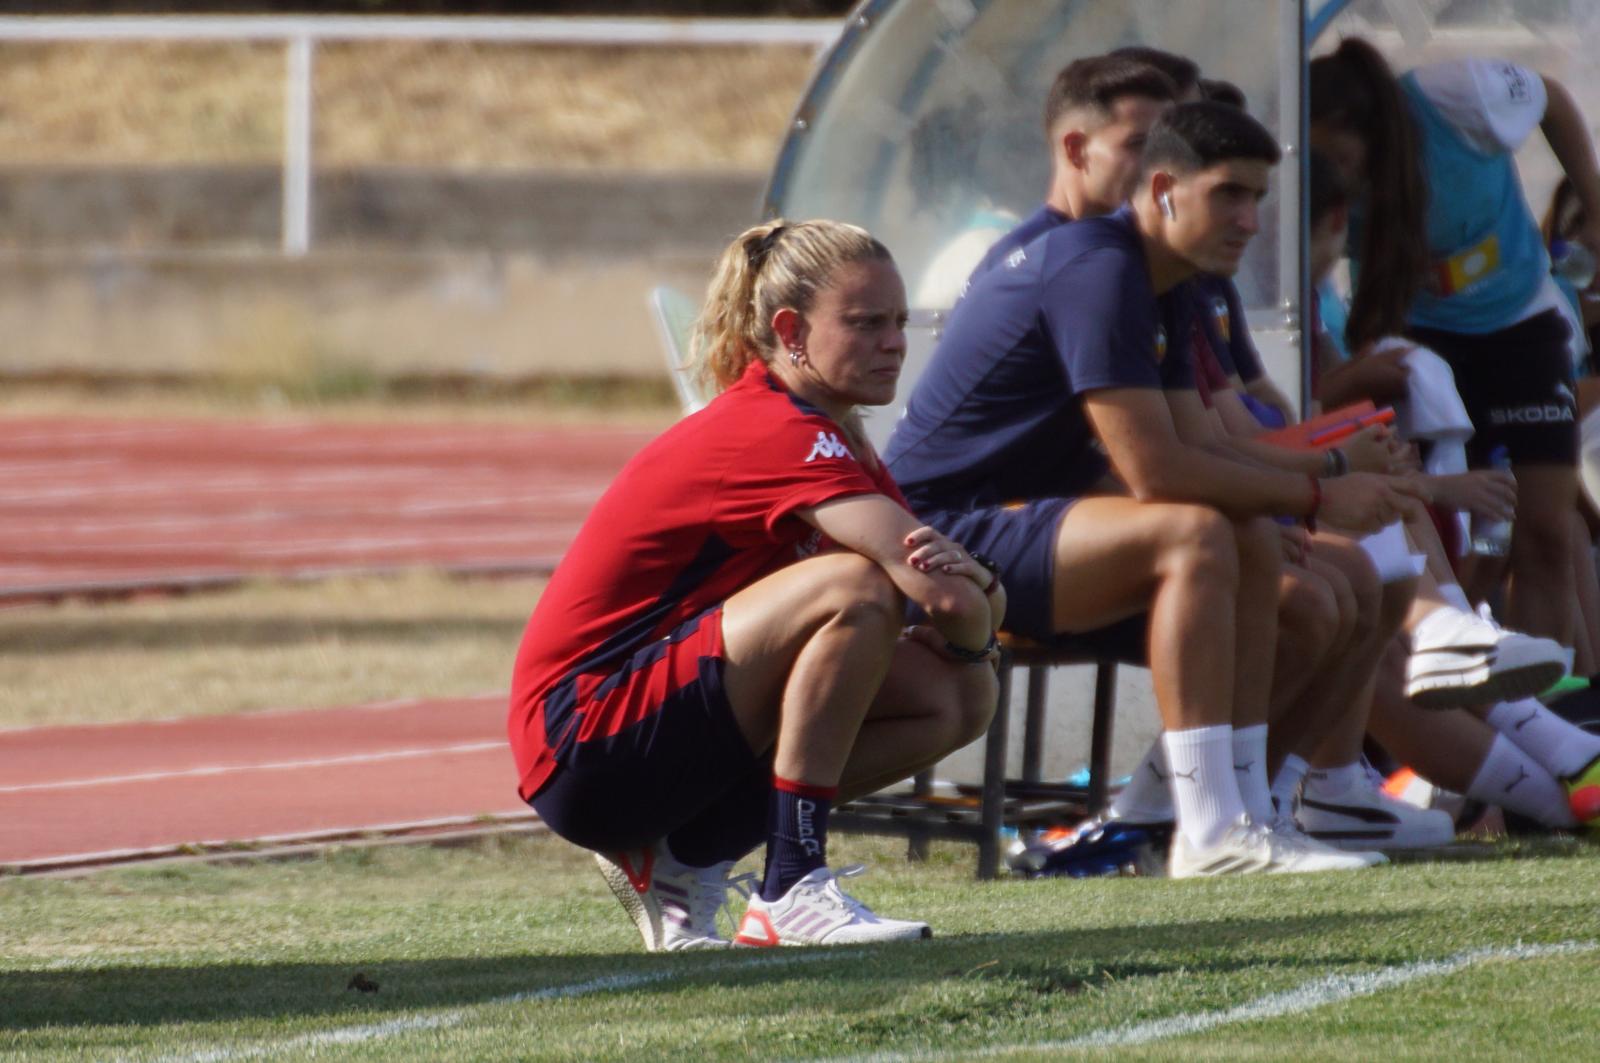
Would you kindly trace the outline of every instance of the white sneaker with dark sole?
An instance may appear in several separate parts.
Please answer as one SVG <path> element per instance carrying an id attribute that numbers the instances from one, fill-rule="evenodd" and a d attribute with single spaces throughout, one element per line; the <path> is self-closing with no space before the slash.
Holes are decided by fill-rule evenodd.
<path id="1" fill-rule="evenodd" d="M 1566 675 L 1570 667 L 1568 652 L 1555 641 L 1500 628 L 1486 605 L 1475 615 L 1450 608 L 1448 617 L 1429 616 L 1429 636 L 1425 642 L 1413 637 L 1412 651 L 1407 663 L 1406 693 L 1418 707 L 1435 709 L 1475 706 L 1539 695 Z"/>
<path id="2" fill-rule="evenodd" d="M 1353 854 L 1330 849 L 1293 832 L 1279 832 L 1252 821 L 1243 814 L 1216 843 L 1202 849 L 1192 846 L 1181 829 L 1174 835 L 1171 852 L 1169 877 L 1176 879 L 1255 873 L 1278 874 L 1350 870 L 1370 866 L 1370 862 Z"/>
<path id="3" fill-rule="evenodd" d="M 1381 852 L 1374 849 L 1348 848 L 1335 847 L 1306 834 L 1293 817 L 1281 813 L 1266 825 L 1271 833 L 1292 838 L 1298 844 L 1320 854 L 1331 863 L 1325 870 L 1351 870 L 1375 866 L 1388 863 L 1388 858 Z"/>
<path id="4" fill-rule="evenodd" d="M 704 868 L 693 868 L 675 861 L 661 843 L 651 849 L 594 854 L 597 865 L 609 887 L 640 932 L 648 952 L 728 948 L 732 943 L 717 932 L 716 919 L 729 890 L 748 895 L 752 874 L 730 878 L 732 860 Z"/>
<path id="5" fill-rule="evenodd" d="M 814 870 L 793 884 L 784 896 L 770 903 L 754 893 L 733 942 L 737 946 L 754 947 L 840 945 L 928 939 L 933 935 L 927 923 L 883 918 L 841 890 L 837 879 L 861 874 L 866 868 L 854 864 L 836 873 L 825 867 Z"/>
<path id="6" fill-rule="evenodd" d="M 1456 832 L 1454 818 L 1444 810 L 1421 808 L 1387 794 L 1363 772 L 1354 782 L 1339 790 L 1331 791 L 1318 786 L 1309 777 L 1296 810 L 1296 818 L 1302 830 L 1314 840 L 1344 850 L 1373 850 L 1430 848 L 1447 844 L 1454 840 Z"/>

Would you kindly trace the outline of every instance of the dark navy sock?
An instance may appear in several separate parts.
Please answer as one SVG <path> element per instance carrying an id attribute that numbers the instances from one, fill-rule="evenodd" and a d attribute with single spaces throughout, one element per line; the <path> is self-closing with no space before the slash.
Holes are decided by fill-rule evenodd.
<path id="1" fill-rule="evenodd" d="M 838 788 L 799 783 L 774 775 L 769 810 L 769 833 L 764 880 L 760 893 L 763 901 L 778 901 L 801 877 L 826 864 L 827 819 Z"/>
<path id="2" fill-rule="evenodd" d="M 769 826 L 772 780 L 770 766 L 759 764 L 691 820 L 668 835 L 666 840 L 670 852 L 679 862 L 692 867 L 706 867 L 728 860 L 738 860 L 761 845 L 771 832 Z"/>

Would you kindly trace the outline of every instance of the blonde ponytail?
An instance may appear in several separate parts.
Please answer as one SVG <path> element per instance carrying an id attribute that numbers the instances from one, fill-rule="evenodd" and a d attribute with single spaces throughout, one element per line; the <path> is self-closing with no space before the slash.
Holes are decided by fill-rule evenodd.
<path id="1" fill-rule="evenodd" d="M 769 362 L 778 343 L 770 322 L 777 310 L 788 307 L 804 314 L 841 264 L 873 259 L 893 261 L 886 247 L 858 226 L 826 220 L 796 222 L 777 219 L 748 228 L 729 245 L 718 261 L 701 313 L 695 324 L 685 369 L 705 392 L 721 392 L 738 380 L 753 359 Z"/>

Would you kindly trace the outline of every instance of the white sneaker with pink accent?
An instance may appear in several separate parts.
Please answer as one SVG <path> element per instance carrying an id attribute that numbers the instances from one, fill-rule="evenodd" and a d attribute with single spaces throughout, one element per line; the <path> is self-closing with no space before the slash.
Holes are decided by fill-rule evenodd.
<path id="1" fill-rule="evenodd" d="M 728 948 L 731 943 L 718 932 L 717 917 L 730 890 L 749 897 L 753 874 L 730 877 L 734 861 L 722 862 L 703 869 L 681 864 L 669 854 L 663 842 L 653 848 L 609 853 L 595 852 L 595 860 L 606 882 L 640 932 L 648 952 Z"/>
<path id="2" fill-rule="evenodd" d="M 771 903 L 764 900 L 754 893 L 732 944 L 737 946 L 760 947 L 858 944 L 931 938 L 933 932 L 925 922 L 885 919 L 839 889 L 838 878 L 859 876 L 866 868 L 853 864 L 836 873 L 825 867 L 816 869 L 797 881 L 784 896 Z"/>

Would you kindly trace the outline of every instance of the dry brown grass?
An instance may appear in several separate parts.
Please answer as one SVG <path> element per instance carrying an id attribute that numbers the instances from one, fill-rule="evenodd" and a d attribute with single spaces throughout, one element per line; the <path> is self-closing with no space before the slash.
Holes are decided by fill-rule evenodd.
<path id="1" fill-rule="evenodd" d="M 390 578 L 342 579 L 310 584 L 260 583 L 222 592 L 94 604 L 82 602 L 0 609 L 0 727 L 154 719 L 290 707 L 319 707 L 397 698 L 471 695 L 507 689 L 517 642 L 544 582 L 536 579 L 462 580 L 421 572 Z"/>
<path id="2" fill-rule="evenodd" d="M 804 48 L 561 48 L 498 44 L 375 42 L 324 45 L 316 53 L 315 151 L 320 165 L 412 165 L 491 169 L 763 170 L 770 165 L 810 71 L 811 51 Z M 0 45 L 0 158 L 11 164 L 117 165 L 274 163 L 281 160 L 284 50 L 275 44 L 113 43 L 50 44 Z"/>
<path id="3" fill-rule="evenodd" d="M 95 419 L 193 417 L 271 417 L 279 415 L 347 422 L 499 423 L 525 426 L 582 425 L 664 430 L 680 416 L 677 404 L 636 401 L 603 388 L 551 400 L 497 399 L 492 397 L 399 399 L 389 396 L 339 399 L 293 398 L 271 388 L 252 390 L 240 387 L 208 387 L 203 384 L 167 387 L 98 388 L 87 385 L 7 385 L 0 387 L 0 426 L 6 418 L 63 416 Z"/>

